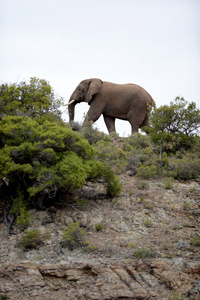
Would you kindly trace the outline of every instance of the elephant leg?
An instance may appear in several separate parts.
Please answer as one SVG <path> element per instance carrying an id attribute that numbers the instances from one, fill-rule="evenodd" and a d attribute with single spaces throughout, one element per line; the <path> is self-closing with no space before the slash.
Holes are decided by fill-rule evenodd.
<path id="1" fill-rule="evenodd" d="M 113 117 L 109 117 L 105 115 L 103 115 L 106 126 L 110 134 L 110 132 L 116 132 L 115 125 L 115 118 Z"/>
<path id="2" fill-rule="evenodd" d="M 97 102 L 94 106 L 94 101 L 93 101 L 87 114 L 87 118 L 89 122 L 90 121 L 96 122 L 98 120 L 102 113 L 106 105 L 105 103 L 101 103 Z"/>
<path id="3" fill-rule="evenodd" d="M 132 135 L 134 132 L 138 132 L 138 131 L 140 127 L 142 122 L 140 118 L 139 114 L 133 113 L 135 114 L 130 115 L 132 116 L 128 118 L 127 119 L 131 125 L 132 131 Z"/>

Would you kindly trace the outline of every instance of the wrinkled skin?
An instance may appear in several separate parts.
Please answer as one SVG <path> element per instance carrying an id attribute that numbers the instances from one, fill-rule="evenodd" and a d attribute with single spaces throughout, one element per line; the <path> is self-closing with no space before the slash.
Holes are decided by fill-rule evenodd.
<path id="1" fill-rule="evenodd" d="M 128 120 L 131 125 L 132 132 L 138 132 L 138 129 L 148 125 L 148 118 L 149 106 L 153 105 L 153 100 L 149 94 L 141 87 L 137 85 L 133 84 L 116 84 L 104 81 L 95 78 L 81 81 L 72 94 L 69 101 L 76 100 L 68 106 L 70 122 L 74 120 L 74 110 L 77 103 L 83 102 L 87 102 L 90 106 L 86 119 L 93 122 L 97 121 L 102 113 L 104 118 L 105 123 L 109 132 L 116 132 L 115 127 L 115 119 Z"/>

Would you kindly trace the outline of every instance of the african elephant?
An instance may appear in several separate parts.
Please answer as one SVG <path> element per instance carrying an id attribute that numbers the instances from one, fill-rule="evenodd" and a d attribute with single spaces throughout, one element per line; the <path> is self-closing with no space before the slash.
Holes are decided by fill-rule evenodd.
<path id="1" fill-rule="evenodd" d="M 102 113 L 109 133 L 115 131 L 115 119 L 128 120 L 132 128 L 132 132 L 138 132 L 138 129 L 148 125 L 148 118 L 149 106 L 153 105 L 153 100 L 151 96 L 141 87 L 137 85 L 133 84 L 116 84 L 109 82 L 103 81 L 99 79 L 94 78 L 81 81 L 72 94 L 68 103 L 69 118 L 72 122 L 74 119 L 74 110 L 77 103 L 83 102 L 87 102 L 90 106 L 89 110 L 87 114 L 87 120 L 93 122 L 97 121 Z"/>

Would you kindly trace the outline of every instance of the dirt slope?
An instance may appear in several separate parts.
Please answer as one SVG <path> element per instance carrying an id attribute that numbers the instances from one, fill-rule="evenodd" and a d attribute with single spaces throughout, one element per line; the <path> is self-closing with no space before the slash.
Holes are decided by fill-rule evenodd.
<path id="1" fill-rule="evenodd" d="M 198 181 L 182 182 L 175 181 L 170 189 L 166 189 L 161 179 L 144 181 L 135 176 L 124 174 L 119 176 L 123 186 L 123 191 L 121 197 L 112 199 L 105 199 L 103 184 L 93 185 L 89 183 L 74 195 L 66 195 L 66 199 L 59 203 L 53 204 L 44 211 L 31 210 L 33 223 L 28 229 L 36 228 L 40 230 L 43 242 L 38 248 L 23 252 L 18 246 L 23 234 L 14 227 L 13 234 L 8 235 L 6 227 L 2 222 L 0 226 L 0 263 L 0 294 L 8 299 L 105 299 L 188 299 L 195 300 L 200 299 L 200 247 L 195 242 L 199 236 L 200 204 L 200 186 Z M 78 221 L 87 234 L 83 237 L 88 243 L 83 247 L 72 250 L 62 247 L 62 235 L 68 224 Z M 104 228 L 99 231 L 95 230 L 95 225 L 100 223 Z"/>

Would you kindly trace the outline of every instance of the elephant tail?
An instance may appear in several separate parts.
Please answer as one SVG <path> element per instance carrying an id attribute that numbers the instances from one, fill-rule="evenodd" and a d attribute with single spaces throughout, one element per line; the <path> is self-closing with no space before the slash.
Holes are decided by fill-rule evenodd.
<path id="1" fill-rule="evenodd" d="M 149 125 L 148 118 L 148 114 L 146 114 L 145 118 L 142 123 L 140 127 L 141 128 Z"/>

